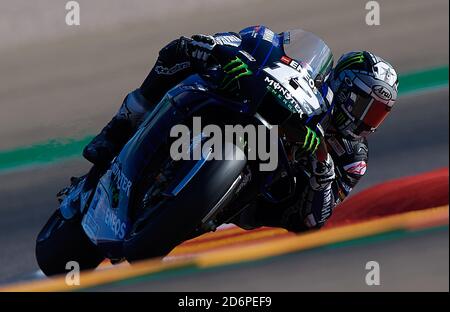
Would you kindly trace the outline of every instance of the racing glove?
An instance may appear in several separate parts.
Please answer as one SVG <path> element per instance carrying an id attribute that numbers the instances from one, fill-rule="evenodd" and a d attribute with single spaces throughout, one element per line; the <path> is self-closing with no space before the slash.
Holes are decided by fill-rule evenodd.
<path id="1" fill-rule="evenodd" d="M 219 84 L 219 90 L 236 93 L 240 86 L 239 83 L 241 78 L 252 75 L 253 73 L 246 62 L 242 60 L 246 58 L 240 55 L 237 46 L 225 44 L 221 40 L 209 35 L 198 34 L 191 37 L 191 39 L 187 39 L 187 53 L 191 61 L 193 68 L 198 71 L 203 71 L 211 65 L 221 65 L 223 70 L 223 76 Z"/>
<path id="2" fill-rule="evenodd" d="M 186 38 L 186 52 L 190 59 L 192 67 L 198 70 L 203 70 L 207 65 L 210 57 L 214 48 L 219 44 L 213 36 L 201 34 L 192 35 L 191 39 Z"/>
<path id="3" fill-rule="evenodd" d="M 327 153 L 325 160 L 322 161 L 317 158 L 317 155 L 313 155 L 310 157 L 311 165 L 311 171 L 310 184 L 311 188 L 315 191 L 321 191 L 326 189 L 330 187 L 332 183 L 336 178 L 334 164 L 332 157 Z"/>
<path id="4" fill-rule="evenodd" d="M 324 132 L 322 128 L 319 123 L 315 128 L 303 125 L 299 126 L 301 122 L 300 120 L 293 120 L 287 124 L 283 125 L 285 136 L 288 142 L 289 142 L 293 145 L 294 157 L 296 159 L 307 156 L 317 154 L 324 146 L 323 136 L 324 138 Z M 319 159 L 324 160 L 325 153 L 322 157 L 319 157 Z"/>

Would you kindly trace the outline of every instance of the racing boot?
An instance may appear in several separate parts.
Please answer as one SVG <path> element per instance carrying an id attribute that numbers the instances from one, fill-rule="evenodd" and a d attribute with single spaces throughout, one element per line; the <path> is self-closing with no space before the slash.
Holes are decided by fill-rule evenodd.
<path id="1" fill-rule="evenodd" d="M 94 164 L 101 167 L 108 165 L 119 152 L 136 131 L 142 121 L 152 105 L 144 98 L 139 89 L 137 89 L 126 96 L 117 114 L 112 119 L 90 143 L 83 149 L 83 156 L 88 160 Z"/>
<path id="2" fill-rule="evenodd" d="M 126 142 L 131 136 L 132 131 L 130 123 L 125 119 L 114 116 L 113 118 L 89 144 L 83 149 L 83 156 L 93 164 L 101 166 L 108 164 L 118 153 Z"/>

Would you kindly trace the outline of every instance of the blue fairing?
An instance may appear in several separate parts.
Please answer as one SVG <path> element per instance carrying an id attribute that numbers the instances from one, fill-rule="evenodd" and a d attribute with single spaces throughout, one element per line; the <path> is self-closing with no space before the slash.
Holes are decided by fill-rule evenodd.
<path id="1" fill-rule="evenodd" d="M 313 92 L 309 85 L 305 85 L 305 72 L 302 76 L 293 68 L 280 62 L 284 55 L 279 36 L 264 26 L 256 26 L 240 32 L 242 41 L 237 55 L 232 56 L 244 59 L 252 73 L 252 79 L 239 79 L 239 95 L 222 97 L 211 90 L 218 90 L 208 81 L 222 81 L 222 79 L 203 78 L 198 75 L 192 75 L 169 91 L 143 123 L 112 163 L 110 168 L 101 178 L 92 201 L 82 221 L 83 228 L 91 240 L 104 250 L 107 257 L 120 257 L 122 242 L 130 230 L 130 211 L 138 203 L 136 199 L 139 188 L 156 152 L 163 146 L 167 147 L 171 128 L 175 125 L 187 123 L 188 119 L 197 112 L 206 108 L 210 109 L 221 108 L 229 112 L 234 112 L 241 116 L 253 117 L 257 113 L 267 120 L 278 118 L 271 124 L 279 124 L 303 110 L 305 117 L 319 118 L 320 114 L 327 111 L 327 105 L 319 92 Z M 184 186 L 185 182 L 190 180 L 189 175 L 195 174 L 201 163 L 189 160 L 184 167 L 186 171 L 180 172 L 173 182 L 175 186 L 171 194 L 176 193 L 176 185 Z M 302 88 L 285 83 L 285 87 L 281 88 L 277 80 L 281 70 L 284 78 L 298 77 L 296 81 Z M 292 96 L 288 97 L 288 92 L 300 94 L 296 99 L 303 102 L 295 102 Z M 312 98 L 316 104 L 313 110 L 309 107 L 313 101 L 307 102 L 308 97 Z M 229 98 L 241 98 L 234 101 Z M 287 71 L 293 75 L 286 75 Z M 69 215 L 71 211 L 67 209 Z"/>
<path id="2" fill-rule="evenodd" d="M 172 126 L 181 123 L 196 111 L 206 106 L 225 106 L 229 109 L 241 112 L 247 109 L 240 103 L 227 101 L 210 92 L 206 87 L 207 83 L 198 76 L 193 75 L 167 93 L 151 114 L 150 113 L 135 134 L 124 147 L 121 152 L 113 161 L 110 168 L 102 177 L 99 182 L 92 201 L 82 223 L 83 227 L 89 238 L 112 257 L 120 255 L 121 245 L 130 228 L 129 212 L 133 202 L 133 191 L 140 183 L 143 171 L 149 164 L 155 151 L 162 145 L 166 144 Z"/>

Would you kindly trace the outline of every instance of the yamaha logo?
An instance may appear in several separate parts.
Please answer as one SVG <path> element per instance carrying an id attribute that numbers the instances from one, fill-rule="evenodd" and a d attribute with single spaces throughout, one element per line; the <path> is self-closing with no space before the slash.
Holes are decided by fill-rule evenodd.
<path id="1" fill-rule="evenodd" d="M 385 100 L 389 100 L 392 98 L 392 94 L 391 93 L 388 89 L 381 85 L 376 85 L 372 87 L 372 90 L 380 99 Z"/>

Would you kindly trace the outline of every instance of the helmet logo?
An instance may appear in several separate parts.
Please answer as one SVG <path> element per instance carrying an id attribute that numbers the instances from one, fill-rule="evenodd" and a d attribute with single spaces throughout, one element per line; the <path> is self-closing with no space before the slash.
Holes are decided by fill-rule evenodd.
<path id="1" fill-rule="evenodd" d="M 373 68 L 375 76 L 375 78 L 381 80 L 385 82 L 391 86 L 393 86 L 397 79 L 397 75 L 395 71 L 390 65 L 384 62 L 380 62 L 376 64 L 375 64 Z"/>
<path id="2" fill-rule="evenodd" d="M 349 164 L 343 167 L 346 172 L 353 174 L 360 175 L 364 175 L 366 171 L 367 167 L 367 165 L 365 161 L 360 161 Z"/>
<path id="3" fill-rule="evenodd" d="M 388 101 L 392 98 L 392 94 L 391 93 L 388 89 L 381 85 L 374 85 L 372 88 L 372 90 L 380 99 Z"/>

